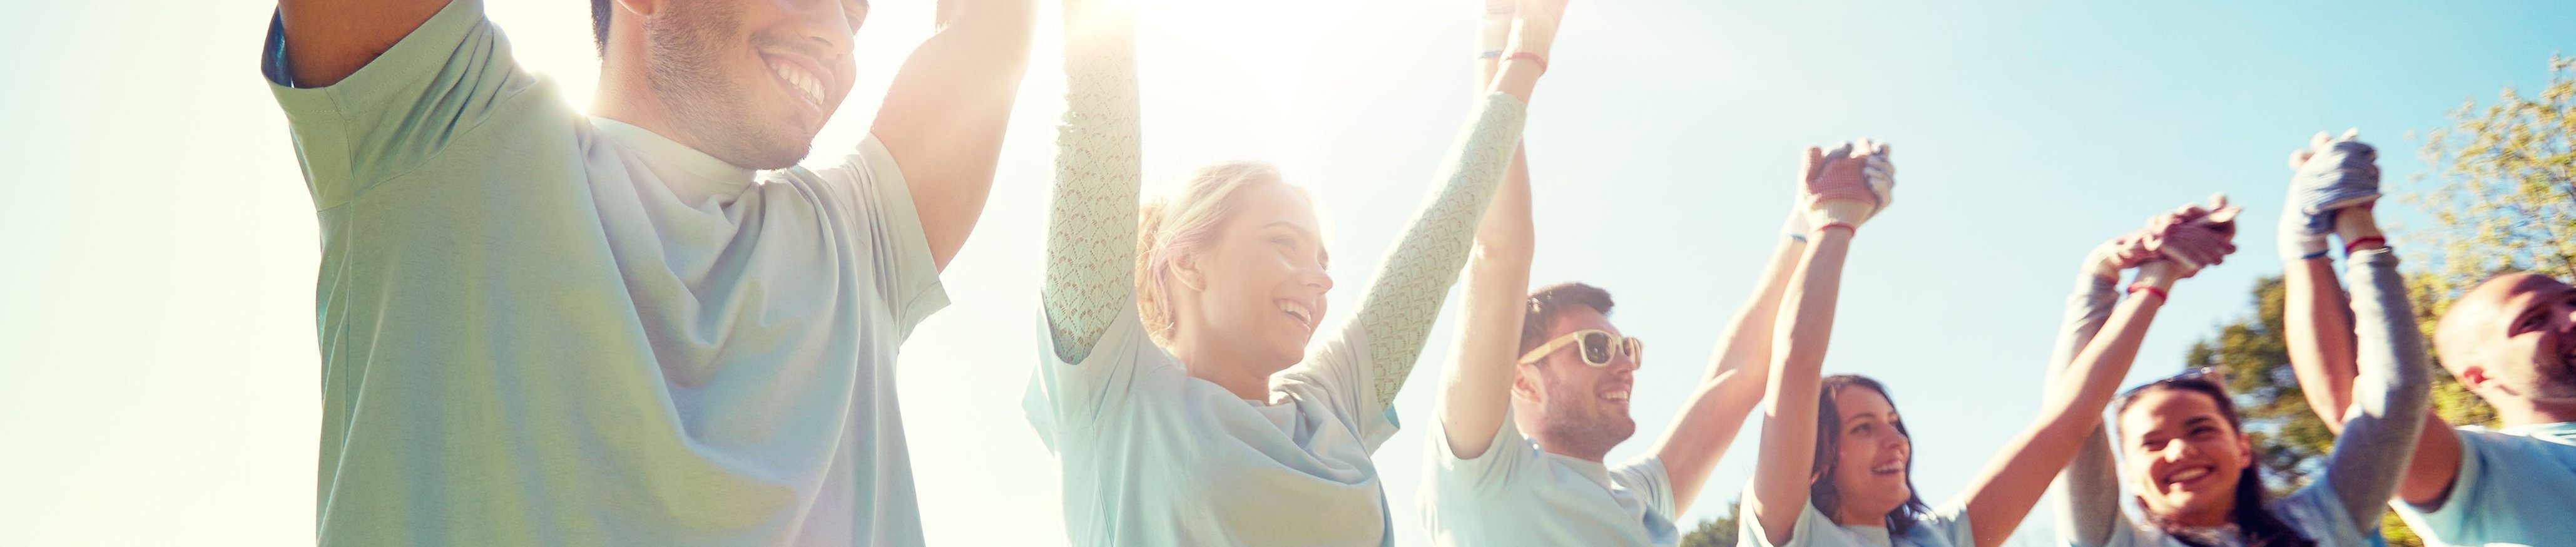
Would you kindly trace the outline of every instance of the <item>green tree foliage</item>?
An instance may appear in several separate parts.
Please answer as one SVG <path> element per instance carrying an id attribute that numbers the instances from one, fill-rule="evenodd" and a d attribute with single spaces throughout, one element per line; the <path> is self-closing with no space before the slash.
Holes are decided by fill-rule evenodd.
<path id="1" fill-rule="evenodd" d="M 1684 534 L 1679 543 L 1679 547 L 1734 547 L 1737 543 L 1739 500 L 1729 501 L 1726 508 L 1717 517 L 1702 521 Z"/>
<path id="2" fill-rule="evenodd" d="M 2421 153 L 2433 171 L 2416 177 L 2416 181 L 2433 185 L 2404 197 L 2433 215 L 2433 225 L 2407 232 L 2409 243 L 2425 243 L 2432 268 L 2427 287 L 2437 307 L 2469 287 L 2500 271 L 2532 271 L 2563 278 L 2576 276 L 2576 141 L 2576 86 L 2576 59 L 2553 55 L 2550 62 L 2551 79 L 2536 97 L 2524 97 L 2508 86 L 2495 103 L 2482 107 L 2470 100 L 2451 113 L 2452 126 L 2428 132 Z"/>

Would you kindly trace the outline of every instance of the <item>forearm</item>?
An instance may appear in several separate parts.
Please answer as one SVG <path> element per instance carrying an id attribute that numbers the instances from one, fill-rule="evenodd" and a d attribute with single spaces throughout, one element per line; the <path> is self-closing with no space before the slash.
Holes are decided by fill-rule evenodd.
<path id="1" fill-rule="evenodd" d="M 2333 272 L 2331 259 L 2320 257 L 2290 260 L 2284 274 L 2285 310 L 2285 340 L 2291 365 L 2308 404 L 2330 431 L 2340 433 L 2354 373 L 2353 332 L 2345 295 Z"/>
<path id="2" fill-rule="evenodd" d="M 915 48 L 890 83 L 870 130 L 901 168 L 934 261 L 942 270 L 964 245 L 988 200 L 1004 136 L 1026 66 L 1035 16 L 1031 0 L 948 0 L 939 5 L 938 31 Z"/>
<path id="3" fill-rule="evenodd" d="M 1460 458 L 1477 458 L 1488 450 L 1508 411 L 1510 386 L 1515 374 L 1533 241 L 1526 162 L 1522 154 L 1515 154 L 1507 178 L 1478 228 L 1475 249 L 1463 281 L 1461 321 L 1437 412 L 1451 453 Z"/>
<path id="4" fill-rule="evenodd" d="M 2143 294 L 2120 303 L 2099 334 L 2047 385 L 2040 417 L 2004 448 L 1966 492 L 1968 516 L 1980 545 L 1994 546 L 2012 531 L 2050 486 L 2051 471 L 2066 469 L 2102 423 L 2101 410 L 2108 405 L 2129 368 L 2164 298 Z M 2169 291 L 2170 281 L 2149 275 L 2141 283 Z"/>
<path id="5" fill-rule="evenodd" d="M 1075 1 L 1066 3 L 1068 24 L 1064 67 L 1067 76 L 1066 111 L 1058 128 L 1056 174 L 1050 206 L 1046 280 L 1040 291 L 1059 358 L 1069 363 L 1080 363 L 1133 291 L 1138 234 L 1138 204 L 1142 182 L 1140 129 L 1132 37 L 1132 17 L 1112 12 L 1108 1 Z"/>
<path id="6" fill-rule="evenodd" d="M 1413 367 L 1441 304 L 1467 258 L 1477 230 L 1519 144 L 1526 106 L 1519 99 L 1504 95 L 1489 95 L 1476 108 L 1475 120 L 1455 147 L 1438 185 L 1390 252 L 1371 284 L 1354 317 L 1368 334 L 1371 376 L 1379 403 L 1391 404 Z"/>
<path id="7" fill-rule="evenodd" d="M 2373 522 L 2394 493 L 2422 432 L 2429 407 L 2430 370 L 2429 359 L 2396 258 L 2387 248 L 2363 250 L 2350 256 L 2346 282 L 2352 292 L 2356 374 L 2353 378 L 2349 416 L 2337 440 L 2328 471 L 2329 479 L 2357 522 Z"/>
<path id="8" fill-rule="evenodd" d="M 1807 501 L 1807 479 L 1812 473 L 1822 363 L 1830 338 L 1842 269 L 1852 236 L 1851 229 L 1825 229 L 1812 234 L 1803 259 L 1780 306 L 1783 311 L 1773 344 L 1776 350 L 1765 396 L 1765 419 L 1749 514 L 1758 520 L 1774 545 L 1785 543 L 1794 535 L 1794 522 Z"/>
<path id="9" fill-rule="evenodd" d="M 2058 525 L 2061 541 L 2088 546 L 2106 543 L 2110 530 L 2122 520 L 2116 467 L 2105 427 L 2098 423 L 2085 431 L 2071 459 L 2052 484 L 2061 491 L 2056 497 Z M 2118 278 L 2115 270 L 2110 277 L 2101 277 L 2088 272 L 2078 276 L 2076 287 L 2068 297 L 2057 341 L 2043 386 L 2058 384 L 2078 354 L 2084 351 L 2108 320 L 2118 303 Z"/>
<path id="10" fill-rule="evenodd" d="M 1802 240 L 1781 237 L 1750 299 L 1738 311 L 1712 357 L 1706 373 L 1676 419 L 1662 437 L 1656 450 L 1674 489 L 1677 513 L 1687 510 L 1715 466 L 1740 432 L 1746 417 L 1760 401 L 1769 378 L 1771 344 L 1781 298 L 1806 246 Z"/>

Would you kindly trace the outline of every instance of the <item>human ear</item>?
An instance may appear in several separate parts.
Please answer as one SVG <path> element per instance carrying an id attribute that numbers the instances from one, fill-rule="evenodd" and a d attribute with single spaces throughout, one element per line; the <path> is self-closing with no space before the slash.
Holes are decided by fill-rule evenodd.
<path id="1" fill-rule="evenodd" d="M 1202 291 L 1205 286 L 1205 275 L 1200 266 L 1197 253 L 1193 252 L 1177 253 L 1172 262 L 1172 274 L 1174 281 L 1182 285 L 1192 292 Z"/>
<path id="2" fill-rule="evenodd" d="M 1536 364 L 1518 364 L 1516 369 L 1512 385 L 1512 394 L 1516 398 L 1533 402 L 1540 402 L 1544 400 L 1543 391 L 1536 379 L 1538 372 Z"/>

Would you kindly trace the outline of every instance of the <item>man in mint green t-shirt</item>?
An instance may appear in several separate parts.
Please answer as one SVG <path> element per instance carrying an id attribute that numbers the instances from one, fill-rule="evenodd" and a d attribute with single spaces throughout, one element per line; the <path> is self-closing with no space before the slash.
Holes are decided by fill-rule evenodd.
<path id="1" fill-rule="evenodd" d="M 2440 364 L 2464 387 L 2494 408 L 2503 428 L 2452 427 L 2440 417 L 2428 414 L 2391 507 L 2428 546 L 2531 546 L 2576 544 L 2576 287 L 2540 274 L 2513 273 L 2494 277 L 2459 295 L 2440 318 L 2433 339 Z M 2319 133 L 2308 148 L 2294 152 L 2290 163 L 2297 173 L 2282 221 L 2282 253 L 2288 265 L 2285 314 L 2290 360 L 2305 385 L 2349 385 L 2357 374 L 2353 348 L 2392 343 L 2358 333 L 2389 329 L 2354 329 L 2343 302 L 2348 298 L 2333 277 L 2329 236 L 2342 239 L 2348 254 L 2389 251 L 2370 207 L 2379 197 L 2375 149 L 2348 132 L 2338 139 Z M 2353 402 L 2338 390 L 2308 390 L 2309 403 L 2336 432 Z"/>
<path id="2" fill-rule="evenodd" d="M 828 153 L 821 169 L 795 167 L 853 84 L 852 36 L 869 11 L 866 1 L 593 0 L 603 70 L 592 113 L 570 111 L 553 81 L 523 71 L 479 0 L 281 0 L 266 40 L 261 67 L 287 117 L 324 237 L 316 296 L 324 405 L 317 499 L 317 538 L 323 545 L 923 544 L 894 385 L 895 352 L 916 324 L 948 302 L 937 273 L 961 246 L 982 208 L 1029 43 L 1031 0 L 942 1 L 940 28 L 898 72 L 866 140 Z"/>

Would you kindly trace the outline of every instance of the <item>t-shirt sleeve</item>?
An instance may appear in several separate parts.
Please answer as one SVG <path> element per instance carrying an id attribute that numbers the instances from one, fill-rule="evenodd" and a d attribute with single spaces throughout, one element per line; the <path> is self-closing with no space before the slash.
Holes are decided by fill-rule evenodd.
<path id="1" fill-rule="evenodd" d="M 1540 470 L 1532 468 L 1544 464 L 1535 447 L 1526 441 L 1512 420 L 1508 410 L 1486 451 L 1474 458 L 1459 458 L 1446 438 L 1446 425 L 1435 418 L 1431 431 L 1424 436 L 1433 449 L 1427 451 L 1438 492 L 1445 494 L 1491 495 Z"/>
<path id="2" fill-rule="evenodd" d="M 864 138 L 841 163 L 811 174 L 827 188 L 826 195 L 851 211 L 875 258 L 873 276 L 905 339 L 922 320 L 950 304 L 907 185 L 896 161 L 874 135 Z"/>
<path id="3" fill-rule="evenodd" d="M 274 15 L 263 46 L 262 71 L 287 118 L 316 209 L 327 209 L 345 202 L 374 185 L 405 173 L 444 150 L 448 143 L 476 128 L 513 100 L 551 99 L 551 93 L 531 93 L 542 81 L 517 67 L 504 35 L 485 18 L 481 0 L 454 0 L 390 48 L 345 79 L 324 87 L 296 87 L 281 18 Z"/>
<path id="4" fill-rule="evenodd" d="M 1816 509 L 1811 500 L 1803 505 L 1794 525 L 1791 538 L 1786 542 L 1775 544 L 1769 541 L 1760 521 L 1749 512 L 1741 513 L 1737 519 L 1738 527 L 1738 547 L 1781 547 L 1840 546 L 1836 541 L 1818 539 L 1819 534 L 1836 534 L 1840 529 L 1830 529 L 1836 525 Z M 1754 499 L 1753 486 L 1749 481 L 1739 499 Z"/>
<path id="5" fill-rule="evenodd" d="M 1059 450 L 1056 439 L 1060 435 L 1080 434 L 1097 426 L 1104 415 L 1143 387 L 1140 378 L 1160 367 L 1177 366 L 1145 333 L 1131 297 L 1080 363 L 1065 363 L 1059 356 L 1046 315 L 1041 309 L 1036 318 L 1036 335 L 1039 364 L 1024 395 L 1024 412 L 1049 450 Z"/>
<path id="6" fill-rule="evenodd" d="M 2491 478 L 2484 476 L 2493 462 L 2487 461 L 2499 452 L 2487 444 L 2495 441 L 2488 432 L 2470 429 L 2454 429 L 2460 441 L 2460 463 L 2451 487 L 2438 506 L 2428 509 L 2401 500 L 2393 502 L 2410 526 L 2428 531 L 2435 536 L 2456 536 L 2477 516 L 2472 501 L 2484 493 L 2482 487 Z"/>
<path id="7" fill-rule="evenodd" d="M 1658 456 L 1650 454 L 1612 469 L 1611 476 L 1615 483 L 1639 496 L 1647 505 L 1650 511 L 1664 517 L 1668 520 L 1677 519 L 1674 496 L 1667 470 Z"/>
<path id="8" fill-rule="evenodd" d="M 1398 430 L 1399 422 L 1392 406 L 1380 401 L 1370 386 L 1370 338 L 1373 334 L 1359 321 L 1351 321 L 1341 327 L 1341 331 L 1310 352 L 1304 361 L 1285 371 L 1277 382 L 1277 387 L 1302 397 L 1320 397 L 1354 432 L 1371 454 Z"/>

